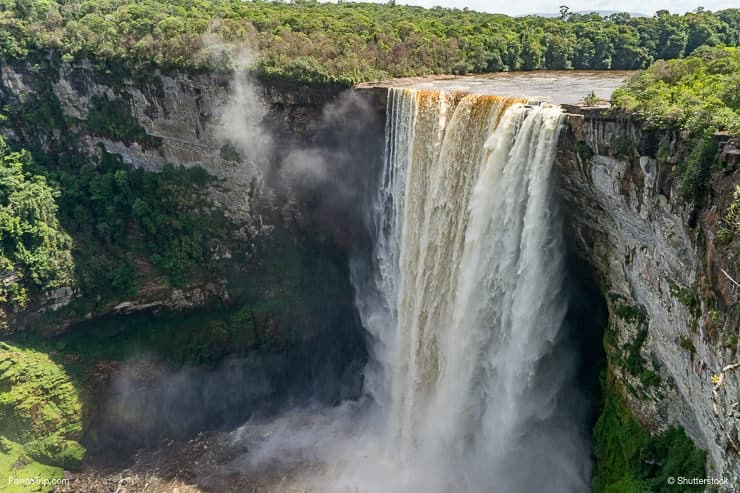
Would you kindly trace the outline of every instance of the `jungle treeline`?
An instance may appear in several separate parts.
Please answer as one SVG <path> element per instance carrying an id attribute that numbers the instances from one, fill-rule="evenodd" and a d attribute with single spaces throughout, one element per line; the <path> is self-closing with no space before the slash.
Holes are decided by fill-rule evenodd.
<path id="1" fill-rule="evenodd" d="M 633 17 L 626 13 L 607 15 L 573 13 L 563 6 L 559 17 L 515 17 L 455 9 L 410 7 L 387 3 L 322 3 L 311 1 L 276 2 L 229 0 L 102 0 L 98 1 L 0 0 L 0 56 L 24 59 L 31 51 L 50 50 L 66 61 L 88 57 L 102 66 L 140 70 L 146 68 L 201 70 L 228 69 L 246 53 L 251 67 L 265 75 L 310 82 L 335 82 L 347 84 L 393 77 L 449 73 L 459 74 L 516 70 L 558 69 L 642 69 L 659 59 L 668 60 L 687 56 L 700 46 L 737 46 L 740 39 L 740 9 L 711 12 L 700 9 L 680 16 L 663 10 L 650 17 Z"/>

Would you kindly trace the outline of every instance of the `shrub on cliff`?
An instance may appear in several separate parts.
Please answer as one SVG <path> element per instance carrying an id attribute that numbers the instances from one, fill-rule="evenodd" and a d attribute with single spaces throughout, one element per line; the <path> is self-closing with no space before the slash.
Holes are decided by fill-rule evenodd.
<path id="1" fill-rule="evenodd" d="M 87 123 L 90 129 L 98 135 L 128 143 L 136 141 L 145 147 L 156 147 L 161 145 L 160 139 L 147 134 L 130 111 L 128 102 L 120 98 L 110 100 L 105 96 L 92 96 L 90 100 Z"/>

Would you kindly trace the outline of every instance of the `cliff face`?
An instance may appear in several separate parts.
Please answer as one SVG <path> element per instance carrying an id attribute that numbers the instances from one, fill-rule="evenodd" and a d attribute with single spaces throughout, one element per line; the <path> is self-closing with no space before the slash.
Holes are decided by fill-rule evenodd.
<path id="1" fill-rule="evenodd" d="M 50 78 L 53 91 L 60 104 L 65 117 L 83 124 L 89 120 L 93 99 L 98 98 L 124 101 L 135 120 L 156 143 L 147 147 L 138 142 L 127 142 L 89 131 L 80 144 L 91 155 L 95 155 L 101 143 L 109 153 L 120 155 L 127 165 L 151 171 L 160 171 L 166 163 L 182 166 L 200 166 L 210 174 L 226 181 L 224 207 L 247 215 L 253 208 L 248 194 L 254 181 L 262 178 L 258 160 L 263 157 L 256 152 L 237 155 L 224 148 L 239 135 L 228 128 L 236 123 L 229 118 L 229 112 L 256 114 L 253 125 L 265 125 L 267 132 L 255 140 L 255 147 L 273 138 L 284 144 L 299 142 L 308 138 L 313 124 L 320 120 L 323 107 L 337 97 L 338 88 L 276 82 L 263 83 L 247 79 L 237 81 L 223 74 L 152 73 L 144 80 L 103 74 L 90 61 L 73 65 L 63 63 L 52 73 L 45 72 L 29 63 L 3 64 L 0 81 L 0 99 L 6 104 L 19 104 L 27 93 L 36 91 L 40 79 Z M 255 219 L 242 217 L 246 221 Z"/>
<path id="2" fill-rule="evenodd" d="M 199 166 L 217 179 L 209 190 L 211 205 L 223 210 L 233 223 L 235 235 L 241 238 L 248 258 L 234 261 L 234 272 L 260 272 L 263 265 L 273 263 L 269 252 L 285 249 L 285 242 L 327 244 L 327 255 L 345 257 L 351 233 L 349 226 L 327 219 L 308 189 L 297 192 L 279 182 L 280 164 L 291 150 L 309 150 L 314 142 L 335 131 L 336 121 L 327 122 L 324 113 L 340 93 L 338 87 L 295 84 L 246 78 L 240 79 L 218 74 L 151 73 L 146 78 L 106 74 L 89 62 L 70 64 L 62 63 L 51 69 L 45 64 L 0 62 L 0 106 L 21 107 L 30 95 L 38 95 L 43 87 L 51 87 L 51 97 L 75 133 L 77 150 L 94 161 L 105 151 L 119 157 L 125 165 L 158 173 L 167 164 L 183 167 Z M 98 304 L 94 312 L 74 313 L 65 308 L 81 296 L 75 287 L 64 287 L 31 299 L 26 309 L 9 314 L 10 327 L 20 330 L 43 320 L 56 333 L 82 318 L 163 307 L 179 310 L 204 304 L 215 299 L 230 302 L 235 292 L 254 291 L 252 286 L 233 286 L 232 280 L 219 276 L 196 279 L 175 287 L 153 271 L 145 259 L 137 260 L 139 287 L 134 296 Z M 54 144 L 64 138 L 57 129 L 40 132 L 21 121 L 1 129 L 9 139 L 23 145 L 35 140 L 53 152 Z M 115 118 L 140 132 L 138 137 L 115 131 L 94 122 L 110 117 L 111 109 L 119 108 Z M 265 291 L 290 291 L 290 287 L 268 286 Z M 231 251 L 217 251 L 213 254 L 230 259 Z M 347 304 L 352 305 L 351 290 L 346 285 Z M 367 130 L 382 139 L 375 127 Z M 324 146 L 341 146 L 342 142 L 333 142 Z M 270 246 L 278 235 L 280 245 Z M 317 284 L 329 282 L 318 278 Z"/>
<path id="3" fill-rule="evenodd" d="M 738 171 L 716 174 L 712 182 L 712 208 L 703 214 L 691 209 L 680 196 L 672 176 L 679 136 L 667 130 L 659 132 L 644 130 L 639 121 L 606 117 L 604 110 L 569 108 L 567 127 L 561 137 L 557 162 L 562 180 L 562 197 L 566 208 L 569 240 L 596 273 L 611 313 L 605 335 L 608 363 L 608 377 L 637 419 L 655 433 L 680 424 L 699 447 L 706 449 L 713 474 L 731 476 L 739 473 L 738 448 L 740 441 L 740 372 L 736 370 L 738 359 L 737 288 L 729 277 L 736 274 L 728 259 L 728 247 L 717 240 L 718 219 L 728 208 Z"/>

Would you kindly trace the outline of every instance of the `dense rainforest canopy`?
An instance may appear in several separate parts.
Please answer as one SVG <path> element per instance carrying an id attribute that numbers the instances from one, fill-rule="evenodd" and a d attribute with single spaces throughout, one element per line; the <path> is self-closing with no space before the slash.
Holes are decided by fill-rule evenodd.
<path id="1" fill-rule="evenodd" d="M 717 12 L 699 11 L 678 16 L 662 10 L 653 17 L 632 17 L 624 12 L 603 17 L 597 14 L 573 14 L 563 7 L 560 18 L 516 17 L 459 10 L 364 3 L 273 2 L 230 0 L 109 0 L 76 2 L 61 0 L 0 0 L 0 56 L 22 58 L 35 49 L 55 49 L 66 61 L 87 56 L 111 67 L 121 62 L 133 70 L 147 67 L 199 69 L 224 68 L 234 58 L 222 56 L 240 43 L 254 51 L 258 68 L 263 74 L 315 82 L 353 82 L 412 75 L 546 69 L 643 69 L 656 59 L 677 59 L 693 52 L 698 46 L 737 45 L 740 39 L 740 9 L 729 9 Z"/>

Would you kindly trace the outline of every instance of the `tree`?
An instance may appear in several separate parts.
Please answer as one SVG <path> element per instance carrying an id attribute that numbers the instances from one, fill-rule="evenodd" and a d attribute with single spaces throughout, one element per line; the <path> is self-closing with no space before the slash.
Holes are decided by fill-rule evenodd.
<path id="1" fill-rule="evenodd" d="M 59 195 L 43 178 L 28 171 L 31 166 L 31 157 L 28 151 L 12 151 L 2 136 L 0 136 L 0 304 L 10 302 L 24 306 L 29 294 L 55 288 L 71 282 L 72 276 L 71 238 L 62 230 L 57 216 L 58 210 L 55 198 Z"/>
<path id="2" fill-rule="evenodd" d="M 569 16 L 569 7 L 565 5 L 561 5 L 559 9 L 560 15 L 560 20 L 565 21 L 567 21 Z"/>

